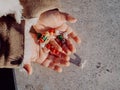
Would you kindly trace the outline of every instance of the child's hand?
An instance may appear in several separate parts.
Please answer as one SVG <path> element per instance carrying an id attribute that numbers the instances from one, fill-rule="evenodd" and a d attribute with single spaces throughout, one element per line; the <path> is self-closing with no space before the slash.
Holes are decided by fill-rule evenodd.
<path id="1" fill-rule="evenodd" d="M 61 72 L 62 70 L 61 66 L 69 66 L 70 62 L 69 61 L 69 56 L 70 54 L 75 52 L 76 50 L 75 46 L 74 45 L 71 40 L 72 38 L 75 42 L 79 43 L 80 41 L 79 37 L 75 34 L 71 27 L 66 24 L 66 22 L 70 22 L 73 23 L 77 20 L 68 14 L 61 12 L 60 12 L 57 10 L 50 10 L 52 11 L 48 11 L 42 14 L 41 15 L 37 24 L 33 26 L 36 32 L 38 33 L 42 33 L 47 31 L 51 29 L 56 29 L 54 30 L 58 32 L 52 35 L 56 37 L 54 38 L 49 40 L 48 44 L 53 44 L 51 45 L 57 47 L 56 50 L 59 51 L 59 55 L 58 56 L 54 54 L 50 48 L 45 47 L 41 47 L 38 42 L 37 39 L 36 35 L 35 33 L 31 33 L 32 39 L 34 39 L 35 42 L 33 43 L 35 48 L 33 52 L 34 52 L 33 55 L 34 56 L 36 57 L 30 59 L 29 62 L 24 64 L 24 68 L 26 69 L 29 74 L 33 72 L 32 71 L 31 62 L 35 62 L 40 64 L 46 67 L 48 67 L 56 71 Z M 58 37 L 61 37 L 62 35 L 62 40 Z"/>

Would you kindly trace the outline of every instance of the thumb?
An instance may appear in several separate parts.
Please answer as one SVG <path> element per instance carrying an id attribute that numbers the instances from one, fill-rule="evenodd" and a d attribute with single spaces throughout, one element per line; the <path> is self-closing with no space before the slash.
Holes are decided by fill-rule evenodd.
<path id="1" fill-rule="evenodd" d="M 24 64 L 23 68 L 26 70 L 29 75 L 33 74 L 32 73 L 32 68 L 31 64 Z"/>
<path id="2" fill-rule="evenodd" d="M 65 20 L 71 23 L 75 23 L 77 20 L 77 19 L 67 13 L 61 12 L 61 13 L 65 18 Z"/>

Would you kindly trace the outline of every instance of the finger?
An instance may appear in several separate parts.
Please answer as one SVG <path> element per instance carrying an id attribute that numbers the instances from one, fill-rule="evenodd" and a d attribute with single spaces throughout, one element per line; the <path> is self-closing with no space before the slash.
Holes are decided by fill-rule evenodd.
<path id="1" fill-rule="evenodd" d="M 64 60 L 60 60 L 60 65 L 65 66 L 70 66 L 70 62 L 63 59 Z"/>
<path id="2" fill-rule="evenodd" d="M 49 57 L 41 64 L 44 66 L 49 68 L 58 72 L 62 72 L 62 68 L 59 66 L 69 66 L 71 64 L 69 62 L 63 59 L 58 58 L 51 55 L 49 55 Z"/>
<path id="3" fill-rule="evenodd" d="M 51 62 L 48 67 L 49 68 L 54 70 L 54 63 Z"/>
<path id="4" fill-rule="evenodd" d="M 42 49 L 43 53 L 47 54 L 47 56 L 50 51 L 50 50 L 45 47 L 43 48 Z"/>
<path id="5" fill-rule="evenodd" d="M 64 16 L 64 19 L 69 22 L 71 23 L 75 23 L 77 20 L 77 19 L 70 15 L 66 13 L 62 12 L 59 13 L 63 16 Z"/>
<path id="6" fill-rule="evenodd" d="M 51 60 L 54 65 L 60 64 L 60 60 L 62 59 L 52 54 L 50 54 L 48 58 L 49 59 Z"/>
<path id="7" fill-rule="evenodd" d="M 40 65 L 43 65 L 44 67 L 48 67 L 52 61 L 53 60 L 47 59 Z"/>
<path id="8" fill-rule="evenodd" d="M 55 63 L 50 63 L 48 67 L 49 68 L 58 72 L 62 72 L 62 68 L 60 66 L 56 65 L 53 64 Z"/>
<path id="9" fill-rule="evenodd" d="M 63 35 L 64 37 L 69 37 L 73 39 L 76 43 L 80 43 L 81 41 L 79 37 L 78 37 L 74 31 L 76 30 L 74 30 L 70 27 L 68 25 L 68 29 L 67 27 L 66 32 L 63 33 Z M 66 35 L 67 36 L 65 36 L 65 35 Z"/>
<path id="10" fill-rule="evenodd" d="M 59 58 L 56 57 L 53 61 L 54 65 L 65 66 L 69 66 L 70 64 L 70 62 L 68 60 Z"/>
<path id="11" fill-rule="evenodd" d="M 74 30 L 66 24 L 63 24 L 63 25 L 65 28 L 58 27 L 60 28 L 56 29 L 56 31 L 61 31 L 63 32 L 64 30 L 63 36 L 65 39 L 68 39 L 68 37 L 72 38 L 76 43 L 80 43 L 81 41 L 79 37 L 75 34 L 76 33 L 72 31 Z M 58 36 L 60 34 L 59 32 Z M 63 30 L 62 30 L 62 29 L 63 29 Z"/>
<path id="12" fill-rule="evenodd" d="M 63 61 L 63 59 L 58 57 L 56 57 L 53 55 L 54 58 L 51 60 L 54 65 L 60 65 L 60 61 Z M 64 60 L 67 61 L 69 60 Z M 51 54 L 51 56 L 52 56 L 52 55 Z"/>
<path id="13" fill-rule="evenodd" d="M 29 64 L 24 64 L 23 68 L 26 70 L 29 75 L 33 74 L 32 73 L 32 66 Z"/>
<path id="14" fill-rule="evenodd" d="M 61 58 L 67 59 L 68 61 L 69 57 L 65 53 L 64 54 L 62 49 L 63 49 L 63 47 L 62 48 L 60 46 L 56 47 L 58 44 L 55 46 L 51 44 L 51 42 L 49 44 L 48 43 L 46 47 L 49 49 L 50 49 L 50 53 L 51 55 L 59 56 Z M 69 49 L 66 50 L 68 51 Z M 54 43 L 56 43 L 56 41 Z M 59 47 L 59 48 L 58 48 Z M 67 48 L 67 47 L 66 47 Z M 60 49 L 59 49 L 60 48 Z"/>
<path id="15" fill-rule="evenodd" d="M 44 25 L 43 27 L 42 23 L 41 25 L 40 22 L 37 22 L 35 26 L 34 24 L 33 27 L 38 34 L 39 32 L 40 34 L 41 30 L 45 30 L 46 29 Z"/>
<path id="16" fill-rule="evenodd" d="M 61 66 L 55 65 L 54 69 L 52 69 L 60 73 L 62 72 L 62 68 L 60 67 Z"/>
<path id="17" fill-rule="evenodd" d="M 58 72 L 62 72 L 62 68 L 60 66 L 69 66 L 70 65 L 70 62 L 63 59 L 59 60 L 57 58 L 56 59 L 54 58 L 54 60 L 51 60 L 52 62 L 49 62 L 49 64 L 48 64 L 48 61 L 46 61 L 47 62 L 47 65 L 49 68 L 52 69 Z M 49 61 L 50 61 L 50 60 Z"/>
<path id="18" fill-rule="evenodd" d="M 69 37 L 71 37 L 76 43 L 80 43 L 81 41 L 79 37 L 73 32 L 72 31 L 69 35 Z"/>
<path id="19" fill-rule="evenodd" d="M 60 58 L 64 59 L 68 61 L 70 60 L 70 57 L 66 54 L 62 52 L 60 52 L 58 56 Z"/>
<path id="20" fill-rule="evenodd" d="M 66 30 L 68 26 L 65 22 L 64 24 L 63 24 L 55 29 L 57 31 L 62 31 L 62 32 L 66 31 Z M 56 31 L 56 34 L 59 34 L 59 32 L 57 33 Z"/>
<path id="21" fill-rule="evenodd" d="M 58 40 L 57 38 L 55 39 L 57 43 L 61 46 L 63 51 L 68 55 L 72 54 L 71 53 L 71 52 L 66 45 L 66 39 L 63 43 L 63 40 Z"/>
<path id="22" fill-rule="evenodd" d="M 52 39 L 49 43 L 55 47 L 58 51 L 62 51 L 62 49 L 58 43 L 53 39 L 53 41 Z"/>
<path id="23" fill-rule="evenodd" d="M 40 64 L 45 61 L 45 60 L 48 56 L 49 52 L 49 50 L 45 48 L 40 48 L 39 53 L 39 57 L 40 58 L 36 59 L 36 62 Z"/>
<path id="24" fill-rule="evenodd" d="M 63 46 L 62 44 L 62 48 L 64 52 L 68 55 L 72 54 L 71 53 L 71 52 L 67 46 L 66 45 L 65 43 Z"/>
<path id="25" fill-rule="evenodd" d="M 50 55 L 50 53 L 46 59 L 46 60 L 44 60 L 44 62 L 41 63 L 43 66 L 47 67 L 50 66 L 51 63 L 53 63 L 53 60 L 55 59 L 55 56 L 54 55 Z M 52 65 L 51 65 L 52 66 Z"/>
<path id="26" fill-rule="evenodd" d="M 55 59 L 57 60 L 46 60 L 42 65 L 46 67 L 52 67 L 52 70 L 55 65 L 62 66 L 70 66 L 70 62 L 63 59 L 59 60 Z"/>
<path id="27" fill-rule="evenodd" d="M 75 47 L 71 41 L 70 39 L 68 40 L 66 40 L 67 46 L 72 53 L 75 53 L 76 52 L 76 48 Z"/>

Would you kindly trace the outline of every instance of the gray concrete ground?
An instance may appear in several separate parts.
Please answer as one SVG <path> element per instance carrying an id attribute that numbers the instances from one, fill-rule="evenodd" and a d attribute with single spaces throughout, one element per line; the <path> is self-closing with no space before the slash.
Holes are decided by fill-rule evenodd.
<path id="1" fill-rule="evenodd" d="M 120 0 L 63 0 L 62 4 L 66 12 L 70 13 L 71 14 L 77 18 L 78 20 L 76 24 L 71 24 L 71 25 L 76 31 L 80 37 L 82 41 L 82 43 L 78 46 L 77 47 L 77 53 L 81 58 L 83 63 L 85 62 L 83 69 L 82 67 L 78 67 L 72 64 L 69 68 L 64 68 L 63 72 L 59 74 L 47 68 L 45 68 L 39 65 L 33 65 L 34 71 L 34 73 L 30 76 L 29 76 L 25 73 L 21 72 L 18 70 L 16 70 L 16 76 L 17 80 L 18 90 L 120 90 Z"/>

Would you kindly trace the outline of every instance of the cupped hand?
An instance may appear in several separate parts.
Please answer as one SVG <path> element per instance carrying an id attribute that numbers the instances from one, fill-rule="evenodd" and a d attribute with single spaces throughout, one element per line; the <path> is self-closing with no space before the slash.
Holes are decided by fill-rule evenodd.
<path id="1" fill-rule="evenodd" d="M 70 64 L 69 60 L 69 56 L 70 54 L 75 52 L 76 50 L 76 49 L 73 43 L 72 44 L 72 39 L 77 43 L 81 42 L 80 41 L 79 37 L 76 34 L 72 28 L 65 23 L 68 22 L 75 23 L 76 21 L 76 19 L 68 14 L 66 13 L 61 12 L 57 10 L 49 10 L 51 11 L 44 12 L 44 13 L 40 15 L 38 22 L 33 26 L 36 32 L 36 33 L 32 33 L 31 34 L 32 38 L 36 42 L 32 43 L 35 49 L 34 50 L 33 57 L 27 61 L 29 61 L 29 62 L 24 64 L 24 67 L 29 74 L 33 73 L 32 72 L 32 69 L 31 62 L 39 63 L 39 64 L 52 69 L 58 72 L 61 72 L 62 70 L 62 66 L 69 66 Z M 38 43 L 37 39 L 36 34 L 37 33 L 42 33 L 49 30 L 52 29 L 54 29 L 56 33 L 52 35 L 56 37 L 55 38 L 50 40 L 48 44 L 52 44 L 52 46 L 58 47 L 55 49 L 59 51 L 59 55 L 56 55 L 50 52 L 52 51 L 46 47 L 41 47 Z M 64 40 L 61 40 L 57 37 L 60 35 L 62 36 Z"/>

